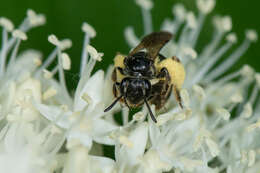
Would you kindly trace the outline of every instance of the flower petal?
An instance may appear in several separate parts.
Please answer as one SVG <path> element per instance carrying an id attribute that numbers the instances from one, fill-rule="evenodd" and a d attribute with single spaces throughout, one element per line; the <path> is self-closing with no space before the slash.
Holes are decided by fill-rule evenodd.
<path id="1" fill-rule="evenodd" d="M 147 123 L 143 123 L 139 125 L 138 126 L 138 127 L 131 132 L 128 138 L 129 142 L 131 142 L 131 145 L 127 146 L 121 146 L 121 148 L 115 150 L 117 151 L 116 156 L 120 158 L 116 158 L 116 160 L 127 161 L 127 162 L 129 165 L 133 165 L 137 164 L 140 160 L 139 158 L 143 156 L 147 142 L 148 136 L 148 127 Z"/>
<path id="2" fill-rule="evenodd" d="M 92 100 L 92 102 L 89 109 L 92 110 L 94 109 L 96 105 L 102 101 L 103 95 L 104 77 L 104 72 L 101 70 L 100 70 L 97 72 L 88 80 L 83 88 L 80 93 L 78 98 L 75 98 L 74 107 L 74 111 L 79 111 L 83 109 L 87 104 L 81 97 L 86 93 L 89 95 Z"/>

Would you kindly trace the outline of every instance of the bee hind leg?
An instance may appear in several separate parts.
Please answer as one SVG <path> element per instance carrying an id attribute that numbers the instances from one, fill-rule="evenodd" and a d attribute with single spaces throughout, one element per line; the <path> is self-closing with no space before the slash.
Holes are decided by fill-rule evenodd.
<path id="1" fill-rule="evenodd" d="M 177 101 L 180 107 L 183 109 L 182 99 L 181 98 L 179 90 L 174 84 L 173 86 L 174 94 Z"/>

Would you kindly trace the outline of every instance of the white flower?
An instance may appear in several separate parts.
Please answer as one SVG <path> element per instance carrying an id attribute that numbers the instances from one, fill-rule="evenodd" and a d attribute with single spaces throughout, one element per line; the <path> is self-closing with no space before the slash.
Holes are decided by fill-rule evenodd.
<path id="1" fill-rule="evenodd" d="M 174 20 L 167 18 L 162 24 L 161 28 L 173 33 L 180 33 L 180 37 L 169 42 L 160 53 L 168 57 L 175 55 L 179 58 L 185 67 L 187 77 L 180 93 L 185 109 L 180 109 L 175 99 L 171 97 L 163 110 L 155 112 L 155 106 L 151 105 L 152 110 L 157 116 L 157 125 L 150 119 L 146 106 L 131 118 L 128 108 L 117 105 L 110 111 L 104 114 L 104 109 L 114 98 L 112 90 L 113 85 L 111 77 L 114 66 L 109 67 L 106 74 L 101 70 L 93 73 L 95 63 L 102 60 L 103 53 L 98 52 L 96 48 L 90 45 L 90 40 L 96 36 L 96 30 L 87 23 L 83 24 L 82 29 L 85 34 L 81 59 L 80 73 L 80 79 L 74 93 L 68 92 L 64 70 L 69 70 L 72 64 L 70 57 L 65 51 L 73 45 L 69 39 L 60 40 L 53 34 L 47 38 L 55 47 L 48 57 L 42 61 L 42 55 L 36 50 L 27 50 L 18 54 L 18 50 L 22 40 L 27 40 L 26 32 L 35 27 L 45 23 L 44 16 L 28 9 L 26 20 L 16 29 L 8 19 L 0 17 L 0 24 L 3 28 L 3 38 L 0 56 L 0 80 L 2 84 L 0 88 L 0 172 L 21 173 L 41 172 L 86 173 L 136 173 L 189 172 L 200 173 L 235 172 L 240 173 L 245 172 L 254 173 L 259 171 L 259 136 L 260 120 L 259 116 L 260 106 L 258 97 L 260 84 L 260 76 L 249 65 L 245 65 L 239 70 L 225 75 L 229 69 L 245 52 L 249 48 L 250 44 L 258 39 L 257 33 L 253 30 L 247 30 L 245 40 L 234 50 L 230 50 L 237 42 L 236 34 L 229 32 L 232 28 L 232 22 L 229 16 L 217 16 L 213 18 L 214 30 L 212 38 L 201 50 L 197 50 L 198 39 L 202 36 L 201 32 L 206 15 L 212 11 L 215 5 L 215 0 L 197 0 L 199 15 L 185 9 L 180 3 L 173 7 Z M 152 1 L 148 0 L 137 0 L 136 3 L 141 7 L 144 23 L 144 35 L 153 31 L 151 15 Z M 127 27 L 125 31 L 126 41 L 132 49 L 141 40 L 135 34 L 133 27 Z M 107 144 L 115 148 L 115 160 L 107 157 L 103 150 Z M 115 122 L 115 114 L 122 119 L 122 123 Z M 220 59 L 229 54 L 227 58 L 219 63 Z M 50 66 L 56 59 L 58 63 L 54 66 Z M 224 39 L 225 43 L 221 45 Z"/>

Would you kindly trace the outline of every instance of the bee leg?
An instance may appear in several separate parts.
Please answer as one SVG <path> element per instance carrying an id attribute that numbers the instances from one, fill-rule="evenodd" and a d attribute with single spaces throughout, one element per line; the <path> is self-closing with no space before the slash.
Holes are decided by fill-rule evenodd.
<path id="1" fill-rule="evenodd" d="M 148 109 L 151 119 L 156 123 L 157 123 L 157 121 L 153 113 L 152 112 L 152 111 L 149 104 L 148 103 L 146 96 L 146 93 L 143 86 L 143 90 L 144 102 L 146 105 Z"/>
<path id="2" fill-rule="evenodd" d="M 169 83 L 171 79 L 168 71 L 164 66 L 160 71 L 158 75 L 157 74 L 157 78 L 165 78 Z"/>
<path id="3" fill-rule="evenodd" d="M 112 81 L 117 82 L 117 71 L 118 71 L 123 75 L 127 75 L 127 74 L 123 68 L 119 67 L 115 67 L 112 73 Z"/>
<path id="4" fill-rule="evenodd" d="M 124 97 L 124 101 L 125 105 L 129 108 L 127 109 L 130 109 L 130 107 L 125 96 Z"/>
<path id="5" fill-rule="evenodd" d="M 112 109 L 117 102 L 124 96 L 122 94 L 120 97 L 116 98 L 116 100 L 109 106 L 103 111 L 106 112 L 107 112 Z"/>
<path id="6" fill-rule="evenodd" d="M 162 68 L 160 72 L 157 77 L 162 78 L 164 78 L 165 77 L 169 84 L 171 79 L 168 71 L 166 68 Z M 180 93 L 178 89 L 175 85 L 173 85 L 174 93 L 176 99 L 180 107 L 183 109 L 182 101 L 181 98 Z M 173 57 L 176 58 L 178 57 Z"/>
<path id="7" fill-rule="evenodd" d="M 182 101 L 179 90 L 178 89 L 175 85 L 173 85 L 174 93 L 176 99 L 180 107 L 183 109 Z"/>
<path id="8" fill-rule="evenodd" d="M 116 67 L 117 70 L 123 75 L 127 75 L 127 74 L 124 69 L 120 67 Z"/>
<path id="9" fill-rule="evenodd" d="M 151 119 L 156 123 L 157 123 L 157 121 L 154 115 L 153 114 L 151 109 L 145 97 L 144 100 L 144 101 L 148 109 Z"/>

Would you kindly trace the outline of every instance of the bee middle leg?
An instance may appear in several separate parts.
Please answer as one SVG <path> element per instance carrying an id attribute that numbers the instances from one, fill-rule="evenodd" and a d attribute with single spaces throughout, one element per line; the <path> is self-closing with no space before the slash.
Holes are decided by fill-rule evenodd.
<path id="1" fill-rule="evenodd" d="M 166 79 L 169 84 L 171 80 L 171 79 L 170 75 L 167 69 L 168 68 L 163 67 L 160 71 L 158 75 L 157 74 L 157 78 L 165 78 Z"/>

